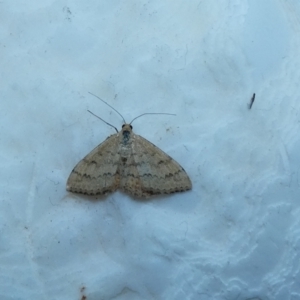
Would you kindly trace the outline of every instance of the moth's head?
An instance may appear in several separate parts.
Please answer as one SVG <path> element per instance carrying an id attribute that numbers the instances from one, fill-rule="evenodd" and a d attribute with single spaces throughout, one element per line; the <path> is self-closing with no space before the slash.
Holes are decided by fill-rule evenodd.
<path id="1" fill-rule="evenodd" d="M 131 133 L 132 132 L 132 128 L 133 128 L 131 124 L 123 124 L 122 127 L 122 131 L 123 135 L 125 133 Z"/>

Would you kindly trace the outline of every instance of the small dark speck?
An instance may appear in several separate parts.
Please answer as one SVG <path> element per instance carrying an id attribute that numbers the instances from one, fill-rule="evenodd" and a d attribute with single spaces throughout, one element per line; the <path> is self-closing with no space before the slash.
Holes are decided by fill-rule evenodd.
<path id="1" fill-rule="evenodd" d="M 252 107 L 255 99 L 255 93 L 253 93 L 253 95 L 251 99 L 249 104 L 248 105 L 249 111 Z"/>

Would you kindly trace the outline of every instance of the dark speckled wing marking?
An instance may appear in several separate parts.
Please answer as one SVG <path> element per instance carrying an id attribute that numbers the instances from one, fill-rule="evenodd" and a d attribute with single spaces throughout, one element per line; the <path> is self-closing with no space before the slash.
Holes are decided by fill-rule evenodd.
<path id="1" fill-rule="evenodd" d="M 139 198 L 146 198 L 155 195 L 186 191 L 192 188 L 191 182 L 186 172 L 178 163 L 165 153 L 154 145 L 142 137 L 133 133 L 131 124 L 124 124 L 121 132 L 111 136 L 105 141 L 97 147 L 81 161 L 77 165 L 71 173 L 67 182 L 67 190 L 71 192 L 81 193 L 90 195 L 105 194 L 114 191 L 119 188 L 133 196 Z"/>

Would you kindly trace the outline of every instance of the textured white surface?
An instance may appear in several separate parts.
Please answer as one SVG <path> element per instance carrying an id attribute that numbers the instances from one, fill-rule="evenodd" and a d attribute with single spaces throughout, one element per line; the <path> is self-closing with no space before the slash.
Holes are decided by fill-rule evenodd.
<path id="1" fill-rule="evenodd" d="M 1 162 L 0 183 L 0 299 L 80 299 L 84 295 L 90 300 L 108 299 L 121 300 L 161 299 L 240 300 L 251 299 L 300 300 L 300 103 L 300 2 L 295 0 L 145 1 L 39 1 L 0 1 L 1 26 L 0 31 Z M 89 95 L 88 91 L 99 95 L 121 112 L 127 121 L 144 112 L 175 112 L 177 117 L 161 116 L 146 116 L 134 122 L 134 130 L 175 158 L 188 172 L 193 183 L 193 191 L 141 202 L 117 192 L 100 201 L 93 201 L 65 192 L 65 182 L 74 165 L 94 147 L 115 131 L 86 112 L 88 108 L 117 127 L 121 124 L 120 118 L 100 101 Z M 251 110 L 246 107 L 255 91 L 256 99 Z"/>

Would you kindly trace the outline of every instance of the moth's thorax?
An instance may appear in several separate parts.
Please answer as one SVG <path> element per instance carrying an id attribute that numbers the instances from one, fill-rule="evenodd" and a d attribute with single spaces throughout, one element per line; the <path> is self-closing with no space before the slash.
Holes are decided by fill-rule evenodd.
<path id="1" fill-rule="evenodd" d="M 130 156 L 131 152 L 131 145 L 133 141 L 134 137 L 134 135 L 132 131 L 132 126 L 129 124 L 124 124 L 120 133 L 119 132 L 120 145 L 119 152 L 121 156 L 122 157 L 126 157 Z"/>

